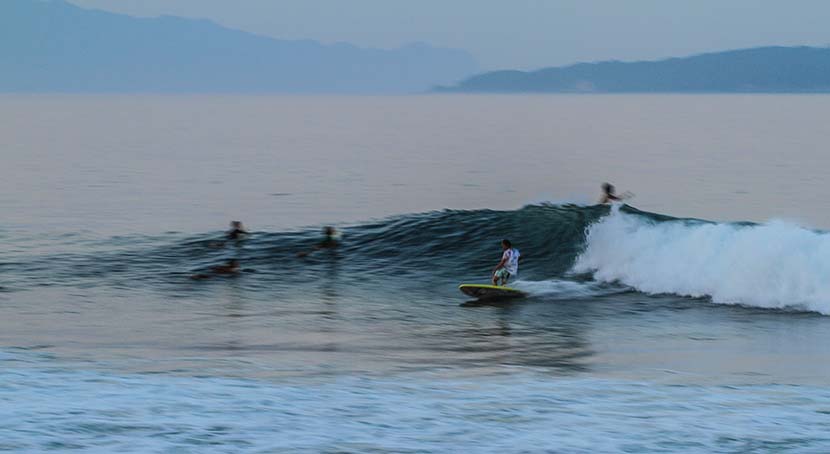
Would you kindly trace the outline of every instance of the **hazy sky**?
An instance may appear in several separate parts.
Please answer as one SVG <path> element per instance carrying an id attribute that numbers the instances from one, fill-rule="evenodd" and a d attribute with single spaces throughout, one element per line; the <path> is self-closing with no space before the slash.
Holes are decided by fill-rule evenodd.
<path id="1" fill-rule="evenodd" d="M 830 0 L 429 0 L 71 0 L 73 4 L 135 15 L 152 16 L 163 14 L 210 19 L 223 25 L 274 37 L 292 39 L 313 39 L 328 43 L 342 41 L 364 46 L 389 48 L 416 41 L 469 50 L 485 69 L 516 68 L 525 69 L 607 59 L 634 60 L 686 55 L 700 52 L 766 45 L 830 45 Z"/>

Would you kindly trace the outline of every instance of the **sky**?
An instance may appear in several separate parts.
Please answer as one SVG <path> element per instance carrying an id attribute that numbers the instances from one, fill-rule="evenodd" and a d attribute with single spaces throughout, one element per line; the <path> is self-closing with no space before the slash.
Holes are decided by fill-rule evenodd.
<path id="1" fill-rule="evenodd" d="M 314 39 L 325 43 L 346 42 L 367 47 L 392 48 L 411 42 L 423 42 L 437 46 L 465 49 L 476 57 L 483 69 L 534 69 L 588 61 L 611 60 L 645 60 L 715 51 L 769 45 L 830 46 L 830 0 L 425 0 L 69 0 L 76 5 L 138 16 L 172 15 L 208 19 L 228 27 L 282 39 Z"/>

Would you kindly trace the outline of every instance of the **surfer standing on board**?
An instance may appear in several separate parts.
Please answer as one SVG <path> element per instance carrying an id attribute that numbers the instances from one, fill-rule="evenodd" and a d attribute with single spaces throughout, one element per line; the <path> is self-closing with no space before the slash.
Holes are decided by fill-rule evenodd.
<path id="1" fill-rule="evenodd" d="M 602 190 L 603 194 L 600 199 L 599 204 L 609 204 L 616 201 L 621 201 L 633 197 L 634 194 L 627 191 L 621 195 L 616 195 L 615 187 L 611 184 L 606 182 L 602 184 Z"/>
<path id="2" fill-rule="evenodd" d="M 512 243 L 507 238 L 501 241 L 503 252 L 501 260 L 495 268 L 494 267 L 492 281 L 494 285 L 498 285 L 505 286 L 507 283 L 510 277 L 516 277 L 518 270 L 518 263 L 520 255 L 519 251 L 512 247 Z"/>

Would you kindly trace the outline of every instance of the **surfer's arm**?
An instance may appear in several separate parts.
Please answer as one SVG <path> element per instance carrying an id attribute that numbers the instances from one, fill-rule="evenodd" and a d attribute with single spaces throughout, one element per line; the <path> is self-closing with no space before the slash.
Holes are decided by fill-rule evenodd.
<path id="1" fill-rule="evenodd" d="M 504 259 L 503 257 L 500 262 L 498 264 L 493 270 L 493 272 L 494 272 L 503 267 L 506 261 L 505 257 Z"/>

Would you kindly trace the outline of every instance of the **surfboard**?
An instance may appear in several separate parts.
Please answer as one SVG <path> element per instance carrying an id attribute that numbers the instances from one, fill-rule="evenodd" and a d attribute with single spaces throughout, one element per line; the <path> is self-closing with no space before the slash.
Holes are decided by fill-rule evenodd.
<path id="1" fill-rule="evenodd" d="M 484 300 L 521 298 L 527 296 L 527 294 L 519 290 L 513 288 L 501 286 L 478 284 L 461 284 L 458 290 L 467 295 L 479 299 Z"/>

